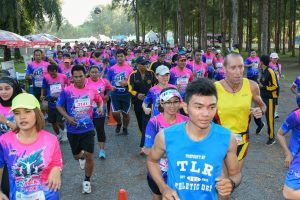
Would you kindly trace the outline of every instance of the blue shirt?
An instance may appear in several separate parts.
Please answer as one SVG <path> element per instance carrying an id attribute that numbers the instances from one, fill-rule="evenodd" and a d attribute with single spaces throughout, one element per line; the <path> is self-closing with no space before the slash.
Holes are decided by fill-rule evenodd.
<path id="1" fill-rule="evenodd" d="M 285 185 L 286 185 L 290 188 L 294 190 L 300 190 L 300 152 L 298 152 L 298 153 L 293 159 L 292 163 L 291 163 L 287 173 L 285 181 Z"/>
<path id="2" fill-rule="evenodd" d="M 168 178 L 167 182 L 170 187 L 176 191 L 180 199 L 189 200 L 195 199 L 217 200 L 218 196 L 216 188 L 216 178 L 221 175 L 222 165 L 230 145 L 230 130 L 211 122 L 211 129 L 206 137 L 199 141 L 195 141 L 190 138 L 186 132 L 186 127 L 185 129 L 186 121 L 175 125 L 168 128 L 164 129 L 164 134 L 166 149 L 166 153 L 168 160 Z"/>

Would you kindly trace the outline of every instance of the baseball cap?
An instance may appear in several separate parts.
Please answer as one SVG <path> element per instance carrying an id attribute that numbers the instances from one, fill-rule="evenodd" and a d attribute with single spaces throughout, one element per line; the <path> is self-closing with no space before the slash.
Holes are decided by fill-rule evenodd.
<path id="1" fill-rule="evenodd" d="M 168 67 L 164 65 L 161 65 L 157 67 L 155 73 L 160 75 L 164 75 L 170 73 L 169 68 Z"/>
<path id="2" fill-rule="evenodd" d="M 278 54 L 274 52 L 275 53 L 271 53 L 270 56 L 270 58 L 275 58 L 279 59 L 279 58 Z"/>
<path id="3" fill-rule="evenodd" d="M 136 63 L 139 64 L 146 64 L 150 62 L 146 59 L 147 58 L 143 56 L 139 56 L 136 60 Z"/>
<path id="4" fill-rule="evenodd" d="M 167 101 L 171 99 L 173 97 L 179 97 L 177 98 L 181 99 L 181 96 L 179 92 L 174 88 L 175 89 L 171 88 L 173 89 L 169 89 L 167 90 L 162 92 L 159 97 L 160 101 Z"/>
<path id="5" fill-rule="evenodd" d="M 155 46 L 154 45 L 153 50 L 158 50 L 158 48 L 159 47 Z"/>
<path id="6" fill-rule="evenodd" d="M 65 58 L 64 61 L 64 63 L 71 63 L 71 59 L 67 58 Z"/>
<path id="7" fill-rule="evenodd" d="M 164 56 L 165 54 L 165 52 L 161 51 L 158 53 L 158 56 Z"/>
<path id="8" fill-rule="evenodd" d="M 19 108 L 32 109 L 36 108 L 40 109 L 40 104 L 38 100 L 32 94 L 26 93 L 22 93 L 18 95 L 12 100 L 11 112 L 12 111 Z"/>
<path id="9" fill-rule="evenodd" d="M 178 60 L 187 60 L 187 57 L 184 55 L 179 55 L 178 58 Z"/>

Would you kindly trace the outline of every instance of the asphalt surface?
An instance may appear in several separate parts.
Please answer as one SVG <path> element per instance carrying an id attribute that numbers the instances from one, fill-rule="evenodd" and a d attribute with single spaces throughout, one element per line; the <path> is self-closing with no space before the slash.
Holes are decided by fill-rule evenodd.
<path id="1" fill-rule="evenodd" d="M 116 200 L 118 196 L 118 191 L 122 188 L 127 189 L 128 200 L 151 200 L 151 193 L 146 180 L 146 156 L 139 156 L 139 145 L 140 137 L 138 132 L 137 123 L 133 111 L 131 111 L 131 121 L 129 127 L 129 136 L 116 136 L 114 130 L 115 126 L 105 126 L 107 138 L 106 149 L 106 160 L 102 160 L 98 159 L 99 148 L 95 144 L 95 155 L 94 153 L 95 163 L 94 172 L 91 180 L 92 186 L 92 194 L 81 194 L 82 187 L 81 185 L 84 178 L 84 171 L 79 168 L 79 163 L 73 159 L 68 142 L 61 143 L 61 147 L 63 154 L 64 168 L 62 176 L 62 188 L 60 191 L 60 196 L 62 200 L 79 199 L 90 200 L 88 199 L 111 200 Z M 261 135 L 256 135 L 255 130 L 256 126 L 252 119 L 250 133 L 250 145 L 244 168 L 242 173 L 243 179 L 241 184 L 232 195 L 231 199 L 242 200 L 278 200 L 283 199 L 282 192 L 286 170 L 283 166 L 284 156 L 282 151 L 278 143 L 271 146 L 266 146 L 267 136 L 267 132 L 266 125 Z M 287 114 L 296 107 L 295 98 L 292 96 L 287 84 L 283 83 L 282 85 L 279 103 L 279 112 L 280 118 L 275 120 L 275 131 L 277 131 Z M 47 129 L 52 130 L 48 124 Z"/>

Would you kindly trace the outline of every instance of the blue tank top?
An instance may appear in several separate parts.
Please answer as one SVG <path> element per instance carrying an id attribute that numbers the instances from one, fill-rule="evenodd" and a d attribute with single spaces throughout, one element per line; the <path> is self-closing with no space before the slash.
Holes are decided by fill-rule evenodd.
<path id="1" fill-rule="evenodd" d="M 217 191 L 215 187 L 216 183 L 215 179 L 221 175 L 223 161 L 227 153 L 230 143 L 230 130 L 219 125 L 212 123 L 211 129 L 208 135 L 200 141 L 194 141 L 187 135 L 185 127 L 186 122 L 183 122 L 164 129 L 164 135 L 166 148 L 166 152 L 168 160 L 168 176 L 167 183 L 172 189 L 176 190 L 181 200 L 196 200 L 201 199 L 210 200 L 214 200 L 218 198 Z"/>

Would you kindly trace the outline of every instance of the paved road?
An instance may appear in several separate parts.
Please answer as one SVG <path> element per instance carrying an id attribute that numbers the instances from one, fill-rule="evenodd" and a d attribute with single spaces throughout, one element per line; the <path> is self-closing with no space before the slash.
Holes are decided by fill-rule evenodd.
<path id="1" fill-rule="evenodd" d="M 117 194 L 120 188 L 124 188 L 128 191 L 128 200 L 151 200 L 151 194 L 146 181 L 146 158 L 139 155 L 139 137 L 137 129 L 137 124 L 133 112 L 131 112 L 131 121 L 128 136 L 116 136 L 114 132 L 114 127 L 106 127 L 107 141 L 106 151 L 107 157 L 106 161 L 99 160 L 95 153 L 95 165 L 94 174 L 92 178 L 92 193 L 87 195 L 81 194 L 81 185 L 84 175 L 84 171 L 80 170 L 78 162 L 73 160 L 70 148 L 68 143 L 62 143 L 61 146 L 63 154 L 64 166 L 62 187 L 61 192 L 61 200 L 79 199 L 90 200 L 88 199 L 113 200 L 117 199 Z M 264 130 L 264 134 L 260 136 L 254 135 L 256 126 L 251 123 L 251 131 L 250 135 L 251 145 L 248 154 L 243 172 L 243 181 L 239 188 L 233 194 L 232 199 L 247 200 L 278 200 L 282 199 L 282 188 L 286 171 L 283 167 L 283 154 L 278 143 L 270 147 L 264 145 L 267 139 L 266 128 Z M 291 97 L 287 84 L 283 84 L 280 102 L 280 119 L 276 119 L 275 131 L 277 131 L 282 121 L 289 111 L 296 107 L 295 100 Z M 95 148 L 95 152 L 98 153 L 98 148 Z"/>

